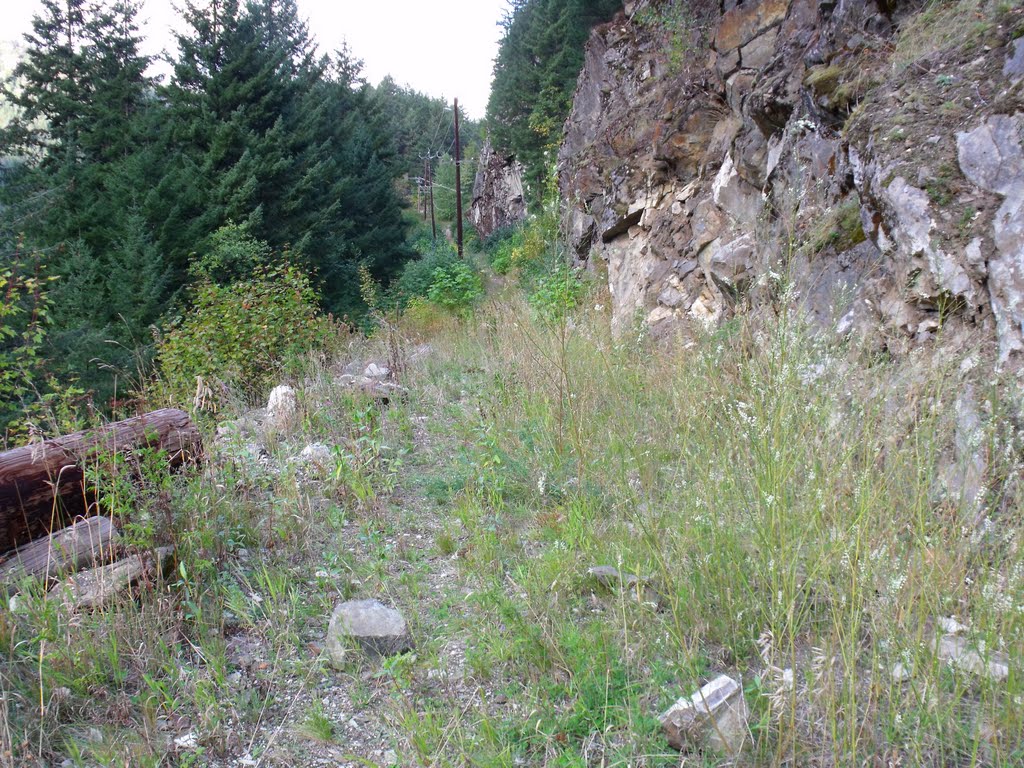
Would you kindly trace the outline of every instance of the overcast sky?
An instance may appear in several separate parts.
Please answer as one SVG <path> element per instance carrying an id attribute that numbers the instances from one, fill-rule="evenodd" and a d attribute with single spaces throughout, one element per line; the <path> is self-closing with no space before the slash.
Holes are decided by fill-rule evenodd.
<path id="1" fill-rule="evenodd" d="M 398 82 L 434 96 L 457 97 L 470 117 L 481 118 L 485 109 L 500 31 L 497 25 L 507 0 L 301 0 L 297 0 L 300 12 L 306 18 L 322 52 L 331 52 L 346 40 L 356 56 L 364 61 L 364 76 L 374 84 L 389 73 Z M 145 0 L 140 18 L 147 41 L 146 53 L 156 53 L 164 49 L 174 50 L 171 29 L 178 19 L 173 9 L 174 0 Z M 30 28 L 31 16 L 41 8 L 39 0 L 0 0 L 3 5 L 3 38 L 18 39 Z"/>

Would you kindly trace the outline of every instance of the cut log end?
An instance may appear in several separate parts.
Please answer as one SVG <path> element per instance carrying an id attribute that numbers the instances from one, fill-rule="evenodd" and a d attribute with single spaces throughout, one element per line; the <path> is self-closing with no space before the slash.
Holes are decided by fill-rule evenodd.
<path id="1" fill-rule="evenodd" d="M 0 583 L 9 594 L 17 591 L 18 585 L 23 579 L 30 577 L 41 579 L 48 585 L 67 573 L 112 560 L 119 541 L 119 533 L 109 518 L 99 516 L 82 520 L 69 527 L 19 548 L 0 563 Z"/>

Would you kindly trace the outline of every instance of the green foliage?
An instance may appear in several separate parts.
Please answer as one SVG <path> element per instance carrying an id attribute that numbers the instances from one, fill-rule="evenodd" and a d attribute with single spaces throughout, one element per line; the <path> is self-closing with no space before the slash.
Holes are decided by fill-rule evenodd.
<path id="1" fill-rule="evenodd" d="M 393 300 L 403 306 L 415 298 L 428 298 L 435 274 L 438 269 L 446 269 L 459 261 L 456 249 L 450 242 L 443 238 L 435 240 L 425 236 L 416 242 L 415 249 L 420 257 L 406 263 L 401 273 L 391 286 L 390 292 Z"/>
<path id="2" fill-rule="evenodd" d="M 445 266 L 438 267 L 434 270 L 428 293 L 429 300 L 454 314 L 461 315 L 467 313 L 475 301 L 483 295 L 484 291 L 481 278 L 467 262 L 459 260 Z"/>
<path id="3" fill-rule="evenodd" d="M 30 400 L 34 399 L 35 387 L 40 377 L 41 349 L 43 345 L 50 308 L 50 302 L 46 293 L 47 281 L 41 277 L 39 257 L 26 258 L 16 255 L 9 265 L 0 269 L 0 430 L 5 430 Z"/>
<path id="4" fill-rule="evenodd" d="M 528 303 L 542 321 L 551 323 L 560 322 L 579 305 L 586 291 L 586 285 L 580 278 L 579 272 L 563 264 L 537 279 L 534 289 L 528 297 Z"/>
<path id="5" fill-rule="evenodd" d="M 288 364 L 322 342 L 327 329 L 318 311 L 315 293 L 308 278 L 295 266 L 281 264 L 257 268 L 249 279 L 224 286 L 208 282 L 198 286 L 192 310 L 160 340 L 158 362 L 163 383 L 177 403 L 188 403 L 196 392 L 198 377 L 210 385 L 236 386 L 249 398 L 262 398 L 265 390 Z M 214 390 L 214 400 L 221 400 Z"/>
<path id="6" fill-rule="evenodd" d="M 454 122 L 451 102 L 421 93 L 407 86 L 400 86 L 388 75 L 376 86 L 370 89 L 370 104 L 374 111 L 380 114 L 386 131 L 393 138 L 395 172 L 413 179 L 420 179 L 424 174 L 423 157 L 436 156 L 440 152 L 452 153 L 454 146 Z M 460 145 L 463 159 L 474 157 L 480 142 L 480 125 L 465 115 L 464 105 L 460 105 Z M 439 175 L 441 170 L 434 168 Z"/>
<path id="7" fill-rule="evenodd" d="M 611 18 L 623 5 L 617 0 L 517 0 L 508 11 L 503 23 L 504 34 L 495 63 L 491 92 L 487 108 L 487 122 L 494 145 L 504 152 L 515 155 L 526 167 L 527 198 L 532 208 L 538 208 L 544 195 L 544 180 L 549 159 L 561 139 L 561 127 L 570 110 L 573 90 L 583 62 L 584 44 L 592 27 Z"/>
<path id="8" fill-rule="evenodd" d="M 43 0 L 0 100 L 15 115 L 0 131 L 0 249 L 12 252 L 22 232 L 29 249 L 47 253 L 47 275 L 61 277 L 51 290 L 50 330 L 38 351 L 49 373 L 65 383 L 80 377 L 102 407 L 145 374 L 153 352 L 152 335 L 192 282 L 206 280 L 223 285 L 245 279 L 273 253 L 290 252 L 295 264 L 312 277 L 324 308 L 340 314 L 360 307 L 356 269 L 365 262 L 378 280 L 388 281 L 412 254 L 406 243 L 407 224 L 395 183 L 400 164 L 387 115 L 359 75 L 360 64 L 345 49 L 320 57 L 293 0 L 229 0 L 184 4 L 172 79 L 164 87 L 146 75 L 151 59 L 140 53 L 139 3 L 116 0 Z M 436 115 L 412 113 L 407 130 L 426 135 Z"/>
<path id="9" fill-rule="evenodd" d="M 444 154 L 437 162 L 433 177 L 435 209 L 438 220 L 452 223 L 456 218 L 456 172 L 454 160 L 450 155 Z M 474 174 L 468 170 L 475 166 L 477 146 L 473 146 L 466 150 L 468 154 L 463 157 L 461 174 L 462 188 L 462 196 L 464 209 L 468 209 L 472 196 L 474 180 Z"/>
<path id="10" fill-rule="evenodd" d="M 210 282 L 220 285 L 227 285 L 243 279 L 258 269 L 271 263 L 272 251 L 268 244 L 253 237 L 248 225 L 238 225 L 231 222 L 220 228 L 211 236 L 209 250 L 193 260 L 189 267 L 190 274 L 197 280 Z"/>

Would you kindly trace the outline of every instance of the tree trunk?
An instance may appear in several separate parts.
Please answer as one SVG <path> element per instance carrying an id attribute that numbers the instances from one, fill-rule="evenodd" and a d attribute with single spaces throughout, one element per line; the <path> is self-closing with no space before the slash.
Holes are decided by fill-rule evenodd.
<path id="1" fill-rule="evenodd" d="M 18 588 L 16 583 L 29 576 L 40 578 L 50 583 L 66 573 L 113 559 L 120 536 L 109 518 L 98 516 L 82 520 L 67 528 L 32 542 L 18 549 L 6 560 L 0 564 L 0 585 L 6 586 L 8 594 Z"/>
<path id="2" fill-rule="evenodd" d="M 84 468 L 102 466 L 114 453 L 123 457 L 143 448 L 155 448 L 165 451 L 171 468 L 199 458 L 202 448 L 199 432 L 186 413 L 180 410 L 164 409 L 95 429 L 0 453 L 0 553 L 15 548 L 63 527 L 76 517 L 89 517 L 96 513 L 95 488 L 84 478 Z"/>
<path id="3" fill-rule="evenodd" d="M 173 549 L 166 547 L 150 553 L 134 554 L 111 564 L 84 570 L 70 576 L 64 584 L 57 587 L 54 591 L 63 590 L 62 594 L 74 611 L 90 610 L 104 607 L 116 599 L 123 592 L 134 583 L 150 581 L 166 576 L 169 566 L 173 561 Z"/>

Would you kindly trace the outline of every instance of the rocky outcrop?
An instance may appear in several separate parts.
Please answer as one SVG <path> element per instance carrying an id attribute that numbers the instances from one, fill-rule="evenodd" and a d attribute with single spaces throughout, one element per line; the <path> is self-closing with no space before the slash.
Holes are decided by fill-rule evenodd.
<path id="1" fill-rule="evenodd" d="M 640 0 L 591 35 L 559 157 L 559 184 L 570 205 L 566 223 L 575 259 L 607 275 L 615 326 L 621 330 L 639 320 L 661 335 L 685 333 L 696 323 L 713 326 L 737 312 L 770 311 L 794 300 L 817 326 L 842 334 L 858 333 L 897 353 L 933 337 L 938 330 L 977 333 L 997 341 L 1001 362 L 1018 367 L 1024 360 L 1024 95 L 1024 43 L 1012 39 L 1011 29 L 1023 27 L 1019 8 L 969 30 L 937 52 L 910 53 L 904 28 L 923 34 L 912 10 L 873 0 L 764 0 L 676 3 L 666 0 Z"/>
<path id="2" fill-rule="evenodd" d="M 522 165 L 513 157 L 507 157 L 496 151 L 487 140 L 481 151 L 473 189 L 473 197 L 470 215 L 474 226 L 480 238 L 486 238 L 498 230 L 522 221 L 526 215 L 522 177 L 523 173 Z"/>

